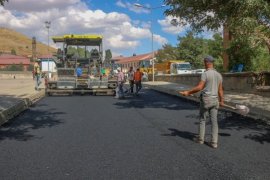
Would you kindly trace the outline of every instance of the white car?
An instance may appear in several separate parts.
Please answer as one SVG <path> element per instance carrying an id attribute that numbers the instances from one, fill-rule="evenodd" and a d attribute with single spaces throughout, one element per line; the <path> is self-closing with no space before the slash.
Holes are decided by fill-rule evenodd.
<path id="1" fill-rule="evenodd" d="M 195 69 L 197 70 L 193 70 L 194 74 L 201 74 L 207 70 L 205 69 Z"/>

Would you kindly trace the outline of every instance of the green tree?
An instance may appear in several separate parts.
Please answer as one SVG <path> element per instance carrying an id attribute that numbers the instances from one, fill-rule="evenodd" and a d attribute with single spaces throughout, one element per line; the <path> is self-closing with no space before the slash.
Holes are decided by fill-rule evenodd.
<path id="1" fill-rule="evenodd" d="M 175 17 L 179 17 L 181 19 L 176 23 L 183 24 L 190 24 L 192 29 L 196 31 L 201 31 L 205 27 L 211 30 L 216 30 L 221 27 L 225 22 L 231 30 L 234 30 L 245 34 L 257 31 L 259 31 L 264 34 L 269 38 L 270 16 L 270 0 L 243 0 L 245 1 L 229 0 L 226 1 L 222 0 L 195 0 L 191 1 L 185 0 L 163 0 L 170 8 L 165 11 L 165 15 L 171 15 Z"/>
<path id="2" fill-rule="evenodd" d="M 173 45 L 168 44 L 164 44 L 162 47 L 162 49 L 158 50 L 157 55 L 156 53 L 156 57 L 159 63 L 160 62 L 161 62 L 165 60 L 177 60 L 179 57 L 177 50 L 177 48 L 172 46 Z"/>
<path id="3" fill-rule="evenodd" d="M 223 40 L 220 34 L 216 33 L 215 32 L 212 39 L 207 40 L 208 52 L 207 53 L 215 58 L 215 68 L 219 71 L 223 71 L 223 61 L 222 57 L 223 49 Z"/>
<path id="4" fill-rule="evenodd" d="M 191 1 L 185 0 L 163 0 L 170 7 L 165 12 L 166 15 L 171 15 L 180 19 L 173 21 L 175 25 L 184 25 L 189 24 L 192 29 L 197 32 L 203 31 L 204 26 L 209 30 L 216 30 L 225 25 L 230 30 L 233 40 L 228 50 L 231 54 L 230 57 L 238 61 L 240 53 L 246 53 L 244 55 L 248 65 L 252 59 L 257 48 L 262 48 L 267 47 L 270 54 L 270 0 L 245 0 L 241 1 L 233 0 L 195 0 Z M 241 46 L 237 46 L 236 43 L 241 43 Z"/>
<path id="5" fill-rule="evenodd" d="M 30 64 L 27 69 L 27 71 L 31 71 L 32 72 L 34 68 L 34 65 L 32 64 Z"/>
<path id="6" fill-rule="evenodd" d="M 111 60 L 112 56 L 111 50 L 110 49 L 106 49 L 108 50 L 105 50 L 105 61 L 108 62 Z"/>
<path id="7" fill-rule="evenodd" d="M 67 57 L 70 58 L 76 56 L 79 58 L 79 57 L 81 58 L 85 58 L 85 48 L 77 47 L 69 46 L 71 47 L 68 47 L 67 53 Z M 86 57 L 90 58 L 88 57 L 90 57 L 90 53 L 87 49 L 86 52 Z"/>
<path id="8" fill-rule="evenodd" d="M 186 36 L 184 37 L 178 37 L 179 45 L 178 43 L 178 48 L 179 58 L 181 59 L 189 62 L 192 63 L 193 67 L 196 68 L 201 68 L 202 66 L 202 60 L 203 56 L 207 53 L 207 41 L 202 38 L 196 37 L 193 32 L 188 32 Z"/>
<path id="9" fill-rule="evenodd" d="M 9 1 L 7 0 L 0 0 L 0 5 L 4 6 L 4 3 Z"/>
<path id="10" fill-rule="evenodd" d="M 270 57 L 268 51 L 268 50 L 269 49 L 265 48 L 262 47 L 257 49 L 256 55 L 257 56 L 253 57 L 252 64 L 253 71 L 266 71 L 264 70 L 270 71 Z"/>
<path id="11" fill-rule="evenodd" d="M 14 49 L 12 49 L 11 52 L 12 55 L 16 55 L 16 50 Z"/>
<path id="12" fill-rule="evenodd" d="M 13 64 L 6 67 L 6 70 L 9 71 L 23 71 L 24 69 L 22 63 L 21 64 L 17 65 L 19 64 Z"/>

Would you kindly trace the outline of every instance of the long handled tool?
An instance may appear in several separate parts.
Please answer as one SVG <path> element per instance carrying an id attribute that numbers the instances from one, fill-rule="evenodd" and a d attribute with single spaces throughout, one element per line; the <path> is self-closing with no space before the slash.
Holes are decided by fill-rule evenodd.
<path id="1" fill-rule="evenodd" d="M 248 114 L 250 110 L 247 106 L 243 105 L 236 104 L 235 108 L 234 106 L 229 106 L 231 105 L 224 104 L 223 107 L 225 107 L 235 110 L 241 114 L 243 115 L 247 115 Z"/>
<path id="2" fill-rule="evenodd" d="M 247 106 L 243 105 L 236 104 L 235 106 L 231 106 L 231 105 L 224 104 L 223 107 L 231 109 L 236 111 L 240 114 L 243 115 L 247 115 L 248 114 L 250 110 Z M 195 97 L 192 93 L 190 96 Z"/>

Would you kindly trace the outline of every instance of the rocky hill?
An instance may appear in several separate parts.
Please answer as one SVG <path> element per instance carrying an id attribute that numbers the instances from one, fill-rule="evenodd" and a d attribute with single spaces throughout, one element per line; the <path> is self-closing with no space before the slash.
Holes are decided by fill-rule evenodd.
<path id="1" fill-rule="evenodd" d="M 11 29 L 4 28 L 0 28 L 0 52 L 5 53 L 10 53 L 15 50 L 16 54 L 19 55 L 25 56 L 32 57 L 32 37 L 28 37 L 25 35 L 15 31 Z M 37 42 L 36 46 L 37 56 L 48 55 L 48 48 L 46 44 L 43 44 L 37 41 L 36 44 Z M 50 52 L 56 52 L 56 49 L 51 47 L 50 50 Z M 38 37 L 35 38 L 38 40 Z"/>

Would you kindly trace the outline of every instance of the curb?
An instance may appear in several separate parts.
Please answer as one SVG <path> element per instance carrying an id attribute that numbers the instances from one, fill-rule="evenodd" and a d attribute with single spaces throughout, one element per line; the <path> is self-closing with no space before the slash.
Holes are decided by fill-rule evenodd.
<path id="1" fill-rule="evenodd" d="M 245 115 L 245 117 L 251 118 L 255 120 L 261 121 L 269 125 L 270 125 L 270 112 L 254 107 L 250 107 L 250 111 L 248 115 Z M 147 85 L 150 89 L 163 93 L 175 96 L 192 101 L 198 103 L 200 102 L 198 98 L 199 98 L 199 96 L 198 94 L 194 94 L 194 96 L 182 96 L 178 94 L 178 92 L 172 89 L 164 88 L 160 87 L 157 85 Z M 221 109 L 234 113 L 238 114 L 244 116 L 238 112 L 237 111 L 222 107 L 219 109 Z M 228 104 L 234 106 L 235 104 L 230 102 L 226 102 L 226 104 Z"/>
<path id="2" fill-rule="evenodd" d="M 8 108 L 3 110 L 4 111 L 0 111 L 0 126 L 5 123 L 9 121 L 11 119 L 19 115 L 19 114 L 27 109 L 39 100 L 45 96 L 45 90 L 41 90 L 40 92 L 33 94 L 25 98 L 19 100 L 13 105 Z"/>

